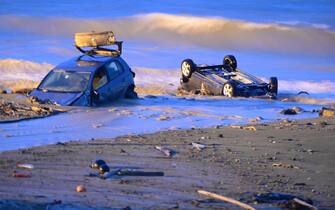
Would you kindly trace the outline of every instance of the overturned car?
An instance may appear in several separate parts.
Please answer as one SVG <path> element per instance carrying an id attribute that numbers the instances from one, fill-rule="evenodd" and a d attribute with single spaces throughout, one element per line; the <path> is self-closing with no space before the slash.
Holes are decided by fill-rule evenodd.
<path id="1" fill-rule="evenodd" d="M 241 96 L 245 97 L 260 96 L 268 96 L 272 98 L 276 98 L 278 91 L 278 81 L 276 77 L 271 77 L 269 83 L 267 83 L 258 78 L 243 71 L 237 68 L 237 62 L 235 57 L 231 55 L 224 56 L 223 64 L 210 66 L 206 65 L 197 65 L 190 59 L 183 60 L 181 64 L 181 88 L 186 91 L 191 92 L 199 93 L 207 95 L 222 95 L 228 97 L 232 97 Z"/>
<path id="2" fill-rule="evenodd" d="M 97 33 L 94 32 L 90 33 L 75 33 L 75 47 L 83 54 L 57 66 L 50 71 L 41 82 L 38 87 L 31 92 L 30 96 L 36 97 L 38 101 L 43 101 L 66 106 L 74 105 L 79 106 L 88 106 L 97 105 L 109 101 L 124 97 L 129 98 L 137 98 L 134 81 L 135 74 L 121 57 L 122 49 L 122 41 L 116 41 L 113 32 L 103 32 Z M 102 46 L 111 46 L 116 45 L 118 49 L 108 48 Z"/>

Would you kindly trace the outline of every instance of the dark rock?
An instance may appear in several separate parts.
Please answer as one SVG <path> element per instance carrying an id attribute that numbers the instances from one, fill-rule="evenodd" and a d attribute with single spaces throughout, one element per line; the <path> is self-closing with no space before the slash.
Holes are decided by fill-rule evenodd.
<path id="1" fill-rule="evenodd" d="M 285 109 L 281 111 L 280 114 L 289 115 L 294 115 L 299 114 L 295 111 L 297 110 L 291 109 Z"/>

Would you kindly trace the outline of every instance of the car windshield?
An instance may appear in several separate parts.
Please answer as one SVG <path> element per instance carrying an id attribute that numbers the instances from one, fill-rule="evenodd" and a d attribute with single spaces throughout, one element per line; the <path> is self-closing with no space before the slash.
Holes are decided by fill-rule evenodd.
<path id="1" fill-rule="evenodd" d="M 68 92 L 81 92 L 85 90 L 86 90 L 90 77 L 91 73 L 87 72 L 65 71 L 66 70 L 56 69 L 51 72 L 47 76 L 42 83 L 39 88 L 40 89 L 44 91 Z"/>

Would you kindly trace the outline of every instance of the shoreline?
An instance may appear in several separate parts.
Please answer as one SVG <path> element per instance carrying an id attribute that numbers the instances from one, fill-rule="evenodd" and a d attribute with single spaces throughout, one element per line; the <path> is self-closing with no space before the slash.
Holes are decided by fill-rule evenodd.
<path id="1" fill-rule="evenodd" d="M 210 128 L 167 131 L 149 134 L 125 136 L 108 139 L 103 139 L 84 142 L 70 142 L 11 151 L 0 152 L 0 184 L 0 200 L 19 200 L 28 202 L 28 205 L 48 203 L 48 205 L 83 205 L 79 208 L 92 207 L 99 209 L 106 207 L 112 208 L 151 209 L 170 209 L 177 206 L 182 209 L 220 208 L 230 208 L 226 203 L 210 200 L 197 194 L 196 190 L 203 189 L 244 201 L 255 207 L 267 208 L 278 206 L 278 203 L 255 203 L 255 194 L 270 192 L 280 192 L 311 199 L 321 209 L 331 209 L 335 207 L 333 199 L 335 195 L 335 175 L 333 162 L 335 151 L 335 117 L 298 120 L 290 122 L 280 122 L 252 125 L 255 129 L 242 129 L 248 126 L 234 127 L 230 126 Z M 153 171 L 161 171 L 165 173 L 165 177 L 124 177 L 113 179 L 102 180 L 96 177 L 87 177 L 88 173 L 95 172 L 87 166 L 93 161 L 100 158 L 105 160 L 112 169 L 121 168 L 129 168 Z M 165 146 L 177 152 L 173 157 L 167 157 L 161 152 L 155 149 L 155 146 Z M 36 167 L 31 170 L 18 169 L 14 166 L 18 163 L 30 163 Z M 12 177 L 13 170 L 31 174 L 31 178 L 18 178 Z M 74 191 L 78 184 L 83 184 L 88 190 L 84 193 L 78 193 Z M 196 142 L 207 146 L 202 150 L 192 149 L 191 142 Z M 62 202 L 55 204 L 55 200 Z"/>

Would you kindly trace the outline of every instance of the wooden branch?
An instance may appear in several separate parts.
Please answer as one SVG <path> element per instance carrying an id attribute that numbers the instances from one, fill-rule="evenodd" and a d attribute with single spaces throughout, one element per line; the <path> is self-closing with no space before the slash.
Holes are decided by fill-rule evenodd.
<path id="1" fill-rule="evenodd" d="M 251 206 L 248 205 L 239 201 L 220 195 L 206 191 L 202 190 L 198 190 L 197 192 L 202 195 L 203 195 L 216 199 L 224 201 L 241 207 L 248 210 L 257 210 Z"/>
<path id="2" fill-rule="evenodd" d="M 294 198 L 293 201 L 298 204 L 302 206 L 307 207 L 309 209 L 313 210 L 317 210 L 317 207 L 314 206 L 298 198 Z"/>

